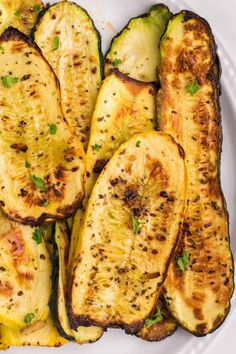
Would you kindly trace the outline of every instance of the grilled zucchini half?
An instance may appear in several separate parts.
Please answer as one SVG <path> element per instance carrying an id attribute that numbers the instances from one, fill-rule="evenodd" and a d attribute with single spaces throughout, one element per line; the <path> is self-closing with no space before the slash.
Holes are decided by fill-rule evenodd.
<path id="1" fill-rule="evenodd" d="M 174 333 L 177 328 L 178 324 L 176 320 L 169 312 L 166 307 L 164 298 L 161 295 L 157 302 L 156 307 L 149 319 L 146 319 L 144 325 L 140 331 L 136 335 L 144 340 L 149 341 L 160 341 L 166 338 Z"/>
<path id="2" fill-rule="evenodd" d="M 70 327 L 69 319 L 67 313 L 67 307 L 66 303 L 68 286 L 67 267 L 69 245 L 68 238 L 68 232 L 67 227 L 65 223 L 56 223 L 54 228 L 53 241 L 54 245 L 53 260 L 53 269 L 52 282 L 53 282 L 51 299 L 50 301 L 50 305 L 53 316 L 54 322 L 60 334 L 65 338 L 69 340 L 75 340 L 78 344 L 90 343 L 95 341 L 99 339 L 103 333 L 102 329 L 98 327 L 78 327 L 76 331 L 72 330 Z"/>
<path id="3" fill-rule="evenodd" d="M 85 194 L 85 199 L 83 203 L 84 207 L 99 174 L 102 170 L 104 166 L 109 160 L 120 145 L 125 142 L 135 134 L 147 131 L 154 130 L 156 126 L 156 94 L 157 92 L 155 83 L 146 83 L 132 79 L 127 76 L 122 74 L 116 69 L 103 82 L 98 98 L 92 120 L 91 133 L 89 144 L 86 156 Z"/>
<path id="4" fill-rule="evenodd" d="M 16 29 L 8 28 L 0 38 L 0 44 L 5 50 L 0 52 L 1 75 L 0 88 L 0 114 L 2 118 L 0 122 L 0 162 L 1 166 L 0 187 L 0 199 L 4 213 L 13 220 L 28 224 L 35 225 L 55 219 L 63 219 L 72 215 L 80 204 L 83 194 L 84 156 L 83 148 L 78 139 L 73 134 L 64 119 L 61 108 L 59 86 L 52 69 L 45 60 L 36 44 Z"/>
<path id="5" fill-rule="evenodd" d="M 216 49 L 214 39 L 209 26 L 207 22 L 195 14 L 187 11 L 182 11 L 171 19 L 166 33 L 161 42 L 161 51 L 162 61 L 160 69 L 160 81 L 162 86 L 158 99 L 160 126 L 162 130 L 172 135 L 185 149 L 189 182 L 188 187 L 188 205 L 182 231 L 182 238 L 168 273 L 166 285 L 166 298 L 169 308 L 181 325 L 194 334 L 201 336 L 213 331 L 223 322 L 229 310 L 231 297 L 233 290 L 233 266 L 229 242 L 228 215 L 220 184 L 220 175 L 219 168 L 222 136 L 219 100 L 219 83 L 215 76 L 216 56 Z"/>
<path id="6" fill-rule="evenodd" d="M 38 22 L 34 36 L 36 42 L 41 49 L 45 57 L 51 65 L 57 76 L 60 82 L 61 87 L 62 105 L 64 115 L 74 133 L 78 136 L 86 150 L 89 138 L 92 115 L 103 75 L 102 70 L 103 66 L 101 53 L 100 36 L 87 12 L 75 3 L 67 2 L 64 1 L 53 5 L 46 10 Z"/>
<path id="7" fill-rule="evenodd" d="M 64 338 L 60 336 L 55 327 L 52 320 L 50 315 L 47 320 L 38 322 L 28 327 L 22 331 L 15 331 L 7 327 L 0 325 L 0 338 L 1 348 L 7 349 L 10 346 L 41 346 L 54 347 L 58 347 L 67 343 L 68 341 Z"/>
<path id="8" fill-rule="evenodd" d="M 43 228 L 33 228 L 10 221 L 5 217 L 1 210 L 0 215 L 0 323 L 15 330 L 21 330 L 31 325 L 36 325 L 40 322 L 46 320 L 49 314 L 49 309 L 48 305 L 50 297 L 51 287 L 51 265 L 50 256 L 43 238 L 44 232 Z"/>
<path id="9" fill-rule="evenodd" d="M 30 36 L 31 31 L 35 24 L 37 20 L 39 12 L 44 8 L 43 3 L 39 0 L 0 0 L 0 35 L 7 27 L 12 26 L 18 29 L 24 33 Z"/>
<path id="10" fill-rule="evenodd" d="M 171 14 L 167 6 L 161 4 L 157 4 L 152 7 L 148 13 L 132 19 L 129 22 L 125 27 L 112 41 L 110 49 L 106 55 L 105 66 L 105 70 L 106 76 L 109 75 L 110 71 L 116 67 L 123 73 L 135 79 L 148 82 L 157 80 L 157 69 L 160 63 L 160 54 L 158 46 L 161 38 L 167 26 Z"/>
<path id="11" fill-rule="evenodd" d="M 179 229 L 185 204 L 186 190 L 186 175 L 183 149 L 166 133 L 150 132 L 141 134 L 137 134 L 119 148 L 101 174 L 95 185 L 87 206 L 82 229 L 80 230 L 79 243 L 77 247 L 75 264 L 72 273 L 72 282 L 69 299 L 71 326 L 75 329 L 79 326 L 97 325 L 106 328 L 110 326 L 119 326 L 125 329 L 127 333 L 136 333 L 142 326 L 154 307 L 163 283 L 171 254 L 178 238 Z"/>

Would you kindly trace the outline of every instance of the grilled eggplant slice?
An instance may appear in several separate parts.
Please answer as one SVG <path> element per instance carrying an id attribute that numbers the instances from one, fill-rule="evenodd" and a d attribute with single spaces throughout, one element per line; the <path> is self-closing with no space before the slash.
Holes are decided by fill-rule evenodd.
<path id="1" fill-rule="evenodd" d="M 144 325 L 140 331 L 136 335 L 141 338 L 147 341 L 160 341 L 173 334 L 177 328 L 178 324 L 176 320 L 169 312 L 166 307 L 164 298 L 160 297 L 157 302 L 155 310 L 150 318 L 145 321 Z"/>
<path id="2" fill-rule="evenodd" d="M 160 54 L 158 46 L 161 38 L 167 26 L 167 24 L 171 14 L 167 6 L 161 4 L 157 4 L 152 7 L 148 13 L 132 19 L 129 22 L 125 27 L 113 40 L 110 48 L 106 56 L 105 67 L 106 76 L 109 75 L 110 71 L 116 67 L 123 73 L 135 79 L 148 82 L 157 80 L 157 69 L 160 63 Z"/>
<path id="3" fill-rule="evenodd" d="M 160 118 L 160 126 L 162 130 L 172 135 L 185 149 L 189 182 L 188 187 L 188 206 L 182 234 L 182 238 L 168 273 L 168 277 L 165 286 L 168 305 L 172 313 L 183 327 L 196 335 L 201 336 L 213 331 L 223 322 L 229 310 L 231 297 L 233 289 L 233 266 L 229 243 L 228 216 L 224 199 L 220 185 L 220 177 L 219 168 L 222 136 L 219 100 L 219 87 L 217 77 L 215 77 L 216 53 L 215 43 L 208 23 L 197 15 L 187 11 L 183 11 L 171 19 L 166 33 L 161 44 L 161 51 L 162 61 L 160 69 L 160 80 L 162 88 L 160 92 L 158 102 Z"/>
<path id="4" fill-rule="evenodd" d="M 60 334 L 65 338 L 69 340 L 75 340 L 78 344 L 90 343 L 95 341 L 99 339 L 103 333 L 102 329 L 98 327 L 78 327 L 76 331 L 72 330 L 70 327 L 69 319 L 67 313 L 67 307 L 66 303 L 68 282 L 67 271 L 68 251 L 69 247 L 68 236 L 68 232 L 66 224 L 62 223 L 56 223 L 53 236 L 54 242 L 53 265 L 53 274 L 52 278 L 53 282 L 51 299 L 50 304 L 51 309 L 53 316 L 54 322 Z"/>
<path id="5" fill-rule="evenodd" d="M 84 154 L 82 146 L 79 141 L 72 133 L 63 117 L 60 102 L 60 93 L 58 83 L 51 68 L 42 56 L 38 47 L 27 37 L 15 29 L 9 27 L 0 38 L 0 45 L 4 48 L 4 52 L 0 52 L 1 73 L 0 90 L 0 113 L 2 118 L 0 124 L 0 162 L 1 166 L 0 187 L 0 194 L 1 204 L 4 212 L 9 218 L 23 223 L 35 225 L 55 219 L 63 219 L 72 215 L 78 207 L 83 196 Z"/>
<path id="6" fill-rule="evenodd" d="M 134 333 L 139 330 L 154 307 L 164 281 L 169 259 L 178 237 L 178 231 L 184 209 L 186 192 L 186 175 L 183 150 L 168 134 L 155 132 L 148 132 L 141 134 L 137 134 L 119 148 L 101 174 L 94 188 L 88 203 L 82 228 L 79 237 L 79 244 L 77 248 L 76 259 L 72 274 L 72 283 L 69 302 L 70 310 L 71 326 L 75 329 L 80 325 L 96 325 L 105 328 L 112 326 L 120 326 L 130 333 Z"/>
<path id="7" fill-rule="evenodd" d="M 47 10 L 40 19 L 33 37 L 41 49 L 44 55 L 56 73 L 61 85 L 62 103 L 63 113 L 71 128 L 73 133 L 77 135 L 83 144 L 85 151 L 88 144 L 92 115 L 100 86 L 102 78 L 102 66 L 103 68 L 100 41 L 100 36 L 87 12 L 75 3 L 67 2 L 64 1 L 51 6 Z"/>
<path id="8" fill-rule="evenodd" d="M 35 325 L 41 321 L 46 320 L 49 314 L 49 310 L 48 303 L 50 298 L 51 286 L 51 265 L 50 256 L 43 238 L 44 232 L 42 228 L 33 228 L 10 221 L 0 211 L 0 323 L 15 330 L 23 329 L 31 325 Z"/>
<path id="9" fill-rule="evenodd" d="M 39 0 L 0 0 L 0 35 L 7 27 L 12 26 L 18 29 L 25 34 L 29 35 L 37 20 L 39 12 L 44 8 L 43 3 Z"/>
<path id="10" fill-rule="evenodd" d="M 86 156 L 85 194 L 85 199 L 82 204 L 85 205 L 100 172 L 119 146 L 130 138 L 135 134 L 147 131 L 154 130 L 156 126 L 156 85 L 153 83 L 144 83 L 130 78 L 125 75 L 121 74 L 118 70 L 114 70 L 112 74 L 104 80 L 98 98 L 92 120 L 91 133 L 89 144 Z"/>
<path id="11" fill-rule="evenodd" d="M 50 315 L 46 321 L 41 321 L 30 326 L 22 331 L 15 331 L 9 328 L 4 326 L 0 326 L 0 335 L 1 349 L 6 349 L 10 346 L 41 346 L 54 347 L 58 347 L 67 343 L 68 341 L 64 338 L 60 336 L 55 327 L 52 320 Z"/>

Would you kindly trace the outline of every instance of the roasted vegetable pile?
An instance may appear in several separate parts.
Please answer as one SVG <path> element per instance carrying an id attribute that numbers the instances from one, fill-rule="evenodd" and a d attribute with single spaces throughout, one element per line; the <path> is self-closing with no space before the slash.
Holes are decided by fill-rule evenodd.
<path id="1" fill-rule="evenodd" d="M 233 290 L 233 263 L 229 243 L 229 223 L 225 200 L 221 189 L 219 168 L 222 138 L 221 117 L 219 101 L 220 71 L 215 42 L 209 24 L 196 14 L 184 10 L 174 16 L 164 4 L 157 4 L 146 13 L 130 20 L 127 25 L 113 40 L 104 59 L 101 50 L 101 38 L 89 14 L 77 4 L 66 1 L 44 6 L 41 1 L 0 0 L 0 205 L 0 347 L 29 345 L 46 346 L 59 346 L 71 341 L 81 344 L 96 342 L 109 327 L 117 327 L 146 341 L 159 341 L 174 333 L 179 325 L 198 337 L 212 332 L 222 324 L 228 314 Z"/>

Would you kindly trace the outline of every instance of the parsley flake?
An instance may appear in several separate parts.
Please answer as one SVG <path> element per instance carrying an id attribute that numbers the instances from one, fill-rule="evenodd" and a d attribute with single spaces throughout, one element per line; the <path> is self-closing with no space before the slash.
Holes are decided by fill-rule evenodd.
<path id="1" fill-rule="evenodd" d="M 190 264 L 189 253 L 185 251 L 184 251 L 181 256 L 177 257 L 176 261 L 179 268 L 183 273 Z"/>
<path id="2" fill-rule="evenodd" d="M 57 131 L 57 125 L 56 125 L 52 123 L 53 124 L 48 124 L 49 129 L 49 133 L 52 135 L 55 135 Z"/>
<path id="3" fill-rule="evenodd" d="M 31 168 L 31 165 L 26 159 L 25 164 L 26 169 L 27 168 Z"/>
<path id="4" fill-rule="evenodd" d="M 42 243 L 43 235 L 43 230 L 40 228 L 38 228 L 34 230 L 32 238 L 37 244 L 41 244 Z"/>
<path id="5" fill-rule="evenodd" d="M 136 147 L 140 147 L 141 143 L 141 141 L 137 141 L 136 143 Z"/>
<path id="6" fill-rule="evenodd" d="M 186 88 L 187 92 L 191 94 L 192 96 L 197 92 L 198 92 L 201 87 L 198 83 L 197 79 L 196 81 L 195 79 L 191 84 L 187 85 Z"/>
<path id="7" fill-rule="evenodd" d="M 1 79 L 3 86 L 8 87 L 6 88 L 10 88 L 17 83 L 19 79 L 18 78 L 11 75 L 9 75 L 1 77 Z"/>
<path id="8" fill-rule="evenodd" d="M 39 13 L 41 9 L 41 6 L 39 4 L 35 4 L 33 7 L 33 11 L 37 13 Z"/>
<path id="9" fill-rule="evenodd" d="M 46 198 L 43 203 L 43 206 L 48 206 L 49 204 L 49 202 Z"/>
<path id="10" fill-rule="evenodd" d="M 15 15 L 18 19 L 20 17 L 22 13 L 20 9 L 19 9 L 14 13 L 14 17 Z"/>
<path id="11" fill-rule="evenodd" d="M 34 313 L 27 313 L 25 317 L 24 318 L 24 322 L 28 325 L 29 325 L 35 316 Z"/>
<path id="12" fill-rule="evenodd" d="M 141 226 L 139 226 L 146 223 L 144 222 L 140 222 L 138 219 L 133 216 L 132 217 L 132 226 L 134 233 L 135 235 L 136 233 L 136 235 L 140 233 L 141 229 Z"/>
<path id="13" fill-rule="evenodd" d="M 45 182 L 41 178 L 34 175 L 30 177 L 32 178 L 31 179 L 34 183 L 36 187 L 43 191 L 47 191 L 47 188 L 45 186 Z"/>
<path id="14" fill-rule="evenodd" d="M 123 62 L 119 59 L 116 59 L 112 61 L 112 65 L 116 67 L 117 66 Z"/>
<path id="15" fill-rule="evenodd" d="M 60 40 L 58 36 L 57 35 L 54 39 L 54 46 L 53 51 L 55 51 L 59 49 L 60 44 Z"/>
<path id="16" fill-rule="evenodd" d="M 0 49 L 2 52 L 3 54 L 5 51 L 4 47 L 0 45 Z"/>
<path id="17" fill-rule="evenodd" d="M 145 327 L 149 328 L 150 327 L 159 322 L 163 320 L 163 317 L 161 313 L 161 310 L 158 308 L 156 313 L 152 316 L 149 318 L 145 320 Z"/>
<path id="18" fill-rule="evenodd" d="M 101 147 L 102 146 L 98 144 L 94 144 L 93 146 L 92 144 L 92 150 L 95 151 L 99 151 Z"/>

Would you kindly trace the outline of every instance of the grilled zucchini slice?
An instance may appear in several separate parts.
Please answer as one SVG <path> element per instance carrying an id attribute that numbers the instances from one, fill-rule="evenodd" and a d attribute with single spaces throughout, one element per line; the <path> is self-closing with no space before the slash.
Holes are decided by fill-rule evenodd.
<path id="1" fill-rule="evenodd" d="M 216 57 L 216 49 L 214 40 L 208 23 L 197 15 L 187 11 L 182 11 L 170 20 L 168 28 L 161 44 L 161 51 L 162 61 L 160 69 L 160 80 L 162 88 L 160 92 L 158 101 L 161 129 L 170 134 L 182 145 L 186 153 L 187 167 L 189 181 L 188 188 L 188 206 L 182 234 L 182 238 L 168 273 L 168 278 L 165 284 L 168 305 L 172 313 L 183 327 L 196 335 L 201 336 L 213 331 L 223 322 L 229 310 L 231 297 L 233 289 L 233 268 L 229 242 L 228 217 L 226 206 L 220 185 L 220 176 L 219 169 L 222 135 L 219 102 L 219 86 L 218 79 L 215 75 Z"/>
<path id="2" fill-rule="evenodd" d="M 98 98 L 92 120 L 91 133 L 89 144 L 86 156 L 85 194 L 85 199 L 82 204 L 85 205 L 99 174 L 102 170 L 104 166 L 109 160 L 120 145 L 125 142 L 135 134 L 147 131 L 154 130 L 156 126 L 156 87 L 154 83 L 145 83 L 132 79 L 125 75 L 121 74 L 118 70 L 114 70 L 111 75 L 104 80 Z"/>
<path id="3" fill-rule="evenodd" d="M 78 207 L 83 196 L 84 154 L 82 146 L 78 139 L 74 137 L 63 117 L 60 102 L 60 93 L 58 83 L 51 68 L 42 56 L 38 47 L 27 37 L 15 29 L 9 27 L 0 38 L 0 45 L 4 48 L 4 52 L 0 51 L 1 74 L 0 89 L 0 113 L 2 118 L 0 124 L 0 162 L 1 166 L 0 187 L 0 198 L 4 213 L 10 218 L 23 223 L 35 225 L 55 219 L 63 219 L 72 215 Z"/>
<path id="4" fill-rule="evenodd" d="M 44 231 L 41 227 L 36 229 L 29 226 L 25 226 L 8 220 L 1 211 L 0 214 L 0 323 L 15 330 L 23 329 L 32 324 L 35 325 L 39 322 L 46 320 L 49 314 L 49 310 L 48 303 L 50 298 L 51 286 L 51 265 L 50 256 L 43 238 Z"/>
<path id="5" fill-rule="evenodd" d="M 160 341 L 166 338 L 174 333 L 177 328 L 178 324 L 176 320 L 169 312 L 166 307 L 164 298 L 160 297 L 157 302 L 155 310 L 151 316 L 145 321 L 144 325 L 140 331 L 135 335 L 147 341 Z"/>
<path id="6" fill-rule="evenodd" d="M 3 348 L 6 349 L 10 346 L 41 346 L 54 347 L 58 347 L 67 343 L 68 341 L 64 338 L 60 336 L 55 327 L 52 320 L 50 315 L 46 321 L 41 321 L 32 325 L 28 327 L 22 331 L 15 331 L 7 327 L 0 325 L 0 341 Z"/>
<path id="7" fill-rule="evenodd" d="M 160 54 L 158 46 L 161 38 L 167 26 L 168 21 L 171 15 L 168 7 L 162 4 L 157 4 L 152 7 L 148 13 L 132 19 L 129 22 L 125 27 L 112 41 L 110 49 L 106 55 L 105 68 L 106 77 L 110 72 L 110 71 L 116 67 L 123 73 L 135 79 L 148 82 L 157 80 L 157 69 L 160 63 Z"/>
<path id="8" fill-rule="evenodd" d="M 70 310 L 71 326 L 75 329 L 80 325 L 96 325 L 105 328 L 112 326 L 119 326 L 123 328 L 129 333 L 134 333 L 139 330 L 154 307 L 163 283 L 168 264 L 169 258 L 174 248 L 185 203 L 185 197 L 186 175 L 183 150 L 168 134 L 155 132 L 148 132 L 141 134 L 137 134 L 119 148 L 101 174 L 94 188 L 88 203 L 76 253 L 76 259 L 72 274 L 72 283 L 69 302 Z"/>
<path id="9" fill-rule="evenodd" d="M 103 333 L 102 329 L 98 327 L 78 327 L 76 331 L 72 330 L 70 327 L 69 319 L 67 313 L 67 303 L 66 305 L 68 283 L 67 270 L 68 251 L 69 247 L 68 236 L 68 232 L 66 224 L 62 223 L 56 223 L 54 230 L 53 241 L 54 241 L 53 264 L 53 274 L 52 279 L 53 283 L 52 290 L 50 305 L 53 316 L 54 322 L 60 334 L 65 338 L 69 340 L 75 340 L 78 344 L 90 343 L 95 341 L 99 339 Z"/>
<path id="10" fill-rule="evenodd" d="M 60 82 L 61 87 L 62 103 L 63 113 L 71 128 L 73 133 L 77 135 L 83 144 L 85 151 L 88 144 L 92 115 L 100 86 L 102 78 L 102 69 L 103 65 L 102 60 L 100 40 L 100 36 L 87 12 L 75 3 L 67 2 L 64 1 L 50 6 L 40 19 L 33 37 L 41 49 L 45 57 L 51 65 L 57 76 Z"/>
<path id="11" fill-rule="evenodd" d="M 0 0 L 0 35 L 7 27 L 12 26 L 18 29 L 27 35 L 29 35 L 37 20 L 39 12 L 44 8 L 43 3 L 39 0 Z"/>

